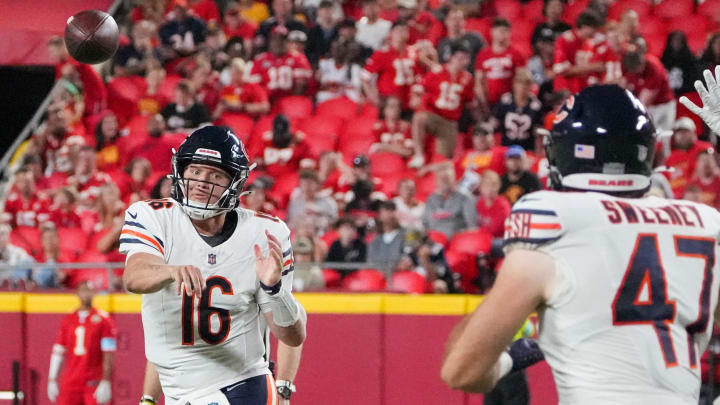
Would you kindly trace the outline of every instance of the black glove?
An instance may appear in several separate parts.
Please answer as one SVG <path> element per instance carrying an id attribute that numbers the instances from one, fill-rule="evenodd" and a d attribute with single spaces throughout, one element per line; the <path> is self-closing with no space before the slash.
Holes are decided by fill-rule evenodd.
<path id="1" fill-rule="evenodd" d="M 544 356 L 537 343 L 535 340 L 527 338 L 521 338 L 514 342 L 509 348 L 507 352 L 513 360 L 513 364 L 511 372 L 522 370 L 540 361 L 544 360 Z"/>

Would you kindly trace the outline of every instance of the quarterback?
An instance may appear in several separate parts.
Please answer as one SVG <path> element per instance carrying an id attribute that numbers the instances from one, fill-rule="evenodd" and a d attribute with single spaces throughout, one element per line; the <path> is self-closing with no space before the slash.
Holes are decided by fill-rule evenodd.
<path id="1" fill-rule="evenodd" d="M 652 197 L 642 198 L 650 185 L 656 131 L 643 105 L 630 92 L 615 85 L 590 86 L 568 100 L 558 114 L 546 144 L 552 191 L 540 191 L 523 196 L 514 206 L 506 224 L 504 240 L 506 255 L 495 285 L 477 310 L 454 330 L 442 369 L 442 379 L 451 387 L 473 392 L 489 391 L 502 376 L 525 367 L 542 358 L 540 349 L 553 371 L 560 404 L 697 405 L 700 389 L 700 357 L 709 342 L 718 296 L 719 270 L 715 258 L 720 228 L 720 215 L 714 208 L 693 202 Z M 526 317 L 537 310 L 540 318 L 538 346 L 532 341 L 521 341 L 506 348 Z"/>
<path id="2" fill-rule="evenodd" d="M 252 167 L 243 145 L 231 130 L 225 127 L 207 126 L 192 132 L 173 156 L 172 198 L 137 202 L 127 208 L 120 240 L 120 251 L 128 255 L 123 277 L 127 291 L 143 294 L 142 315 L 147 360 L 156 368 L 167 404 L 265 405 L 277 403 L 277 393 L 266 361 L 263 334 L 266 323 L 274 335 L 284 344 L 292 347 L 301 345 L 305 338 L 305 311 L 290 292 L 294 270 L 289 228 L 277 218 L 238 207 L 238 200 Z"/>

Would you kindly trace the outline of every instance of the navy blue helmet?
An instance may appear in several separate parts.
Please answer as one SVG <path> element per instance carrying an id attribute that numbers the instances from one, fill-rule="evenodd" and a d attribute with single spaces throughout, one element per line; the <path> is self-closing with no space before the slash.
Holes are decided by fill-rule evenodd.
<path id="1" fill-rule="evenodd" d="M 252 168 L 246 151 L 242 143 L 230 128 L 219 126 L 206 126 L 196 130 L 187 137 L 173 156 L 172 163 L 172 191 L 171 195 L 183 208 L 186 213 L 193 219 L 206 219 L 236 208 L 239 202 L 238 200 Z M 212 191 L 206 201 L 191 201 L 188 196 L 188 181 L 183 175 L 186 169 L 191 163 L 209 165 L 222 169 L 230 176 L 231 180 L 216 203 L 211 203 Z M 212 188 L 221 186 L 205 180 Z"/>
<path id="2" fill-rule="evenodd" d="M 644 193 L 649 188 L 656 141 L 655 128 L 644 106 L 632 93 L 616 85 L 595 85 L 586 88 L 577 95 L 569 98 L 556 116 L 552 130 L 546 141 L 546 150 L 550 168 L 550 187 L 557 190 L 578 190 L 635 195 Z"/>

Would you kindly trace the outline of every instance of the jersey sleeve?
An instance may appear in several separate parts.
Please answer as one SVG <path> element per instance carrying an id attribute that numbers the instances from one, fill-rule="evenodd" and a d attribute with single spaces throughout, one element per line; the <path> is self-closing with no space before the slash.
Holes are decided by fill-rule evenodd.
<path id="1" fill-rule="evenodd" d="M 61 322 L 57 337 L 55 344 L 62 346 L 66 348 L 68 347 L 68 344 L 66 336 L 67 322 L 65 317 Z"/>
<path id="2" fill-rule="evenodd" d="M 164 200 L 155 200 L 151 201 L 140 201 L 133 204 L 125 211 L 125 220 L 120 237 L 120 245 L 119 249 L 120 253 L 127 255 L 128 259 L 133 254 L 142 252 L 165 258 L 165 252 L 164 233 L 158 217 L 159 209 L 168 209 L 174 203 Z M 158 205 L 157 209 L 153 208 L 152 204 Z"/>
<path id="3" fill-rule="evenodd" d="M 311 67 L 307 58 L 304 54 L 294 54 L 295 60 L 295 66 L 293 70 L 293 77 L 297 78 L 306 79 L 312 77 L 312 71 Z"/>
<path id="4" fill-rule="evenodd" d="M 280 241 L 282 245 L 282 270 L 281 289 L 289 291 L 292 291 L 293 278 L 294 274 L 294 261 L 290 237 L 290 231 L 286 224 L 277 218 L 272 217 L 276 224 L 272 227 L 268 227 Z M 270 303 L 266 294 L 261 294 L 262 289 L 258 286 L 256 297 L 258 304 L 264 313 L 271 312 Z M 262 253 L 267 254 L 267 248 L 264 248 Z M 263 214 L 257 214 L 262 216 Z"/>
<path id="5" fill-rule="evenodd" d="M 552 193 L 543 191 L 528 194 L 516 202 L 513 206 L 510 215 L 505 222 L 505 228 L 503 246 L 506 253 L 517 247 L 533 250 L 541 249 L 562 237 L 565 231 L 561 217 L 552 199 Z"/>
<path id="6" fill-rule="evenodd" d="M 375 51 L 366 62 L 364 68 L 364 77 L 369 80 L 376 75 L 382 70 L 383 66 L 383 54 L 379 51 Z"/>
<path id="7" fill-rule="evenodd" d="M 107 314 L 103 314 L 103 327 L 101 331 L 100 342 L 101 350 L 104 352 L 112 352 L 116 351 L 117 345 L 117 336 L 115 325 L 113 319 Z"/>

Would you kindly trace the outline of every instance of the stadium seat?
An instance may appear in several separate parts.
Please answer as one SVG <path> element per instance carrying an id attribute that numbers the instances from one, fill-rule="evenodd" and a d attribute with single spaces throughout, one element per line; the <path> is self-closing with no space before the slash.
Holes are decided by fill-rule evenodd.
<path id="1" fill-rule="evenodd" d="M 543 0 L 531 0 L 525 4 L 522 8 L 522 14 L 523 18 L 536 23 L 543 20 L 542 10 L 543 8 Z"/>
<path id="2" fill-rule="evenodd" d="M 646 42 L 648 48 L 648 52 L 655 56 L 659 58 L 661 57 L 664 50 L 665 45 L 666 41 L 666 36 L 663 32 L 659 34 L 645 35 L 644 38 Z"/>
<path id="3" fill-rule="evenodd" d="M 652 5 L 650 1 L 646 0 L 625 0 L 613 2 L 608 11 L 608 20 L 615 20 L 619 21 L 624 11 L 628 9 L 632 9 L 636 11 L 641 21 L 652 12 Z"/>
<path id="4" fill-rule="evenodd" d="M 115 97 L 123 98 L 135 102 L 142 96 L 146 86 L 144 78 L 140 76 L 127 76 L 123 77 L 116 77 L 107 84 L 108 95 L 108 99 Z"/>
<path id="5" fill-rule="evenodd" d="M 110 280 L 109 273 L 107 268 L 87 268 L 85 269 L 73 269 L 68 272 L 68 279 L 67 283 L 69 288 L 76 288 L 80 282 L 87 281 L 91 282 L 96 289 L 104 290 L 108 290 L 110 285 Z M 108 261 L 107 256 L 98 252 L 88 251 L 78 257 L 77 262 L 82 263 L 104 263 Z"/>
<path id="6" fill-rule="evenodd" d="M 663 37 L 664 39 L 667 26 L 665 21 L 663 19 L 653 16 L 647 16 L 643 18 L 642 17 L 640 25 L 639 24 L 638 28 L 639 33 L 644 37 L 650 36 Z"/>
<path id="7" fill-rule="evenodd" d="M 503 17 L 514 23 L 518 20 L 523 11 L 522 4 L 515 0 L 506 0 L 494 2 L 495 8 L 499 17 Z"/>
<path id="8" fill-rule="evenodd" d="M 179 75 L 175 74 L 168 74 L 163 81 L 164 82 L 160 85 L 159 92 L 169 100 L 175 100 L 175 89 L 177 85 L 182 79 Z"/>
<path id="9" fill-rule="evenodd" d="M 416 188 L 416 195 L 419 200 L 424 201 L 426 200 L 428 196 L 432 194 L 435 190 L 435 186 L 434 173 L 428 173 L 421 177 L 419 176 L 414 177 Z"/>
<path id="10" fill-rule="evenodd" d="M 466 20 L 465 29 L 479 34 L 486 38 L 486 42 L 490 37 L 490 30 L 492 22 L 492 18 L 467 18 Z"/>
<path id="11" fill-rule="evenodd" d="M 480 230 L 472 230 L 470 231 L 465 231 L 455 234 L 450 241 L 449 246 L 449 250 L 457 252 L 469 254 L 474 256 L 480 253 L 488 254 L 490 251 L 491 237 L 487 232 Z"/>
<path id="12" fill-rule="evenodd" d="M 706 0 L 698 6 L 697 10 L 697 14 L 702 15 L 708 18 L 713 21 L 720 21 L 720 0 Z"/>
<path id="13" fill-rule="evenodd" d="M 39 230 L 35 227 L 19 226 L 15 228 L 10 232 L 9 239 L 10 244 L 11 244 L 24 249 L 29 254 L 35 258 L 42 250 L 41 235 Z"/>
<path id="14" fill-rule="evenodd" d="M 339 117 L 331 116 L 319 116 L 315 115 L 301 121 L 298 125 L 298 130 L 302 132 L 306 135 L 305 139 L 312 148 L 314 153 L 318 154 L 327 150 L 335 150 L 337 146 L 337 141 L 343 121 Z"/>
<path id="15" fill-rule="evenodd" d="M 61 251 L 65 252 L 69 257 L 76 258 L 86 251 L 88 243 L 88 235 L 79 228 L 67 228 L 61 227 L 57 229 L 58 233 L 60 247 Z"/>
<path id="16" fill-rule="evenodd" d="M 701 54 L 705 48 L 707 44 L 707 32 L 692 32 L 688 37 L 688 44 L 691 50 L 695 54 Z"/>
<path id="17" fill-rule="evenodd" d="M 666 0 L 659 3 L 655 6 L 653 11 L 655 15 L 669 20 L 677 18 L 682 19 L 692 14 L 694 10 L 694 0 Z"/>
<path id="18" fill-rule="evenodd" d="M 304 119 L 312 115 L 313 108 L 313 104 L 311 99 L 305 96 L 288 96 L 281 99 L 275 104 L 276 112 L 287 116 L 292 120 L 297 120 Z"/>
<path id="19" fill-rule="evenodd" d="M 472 292 L 476 289 L 472 282 L 478 275 L 477 264 L 475 258 L 469 255 L 464 253 L 447 250 L 445 254 L 446 261 L 453 272 L 459 274 L 461 278 L 461 283 L 463 291 L 468 292 Z"/>
<path id="20" fill-rule="evenodd" d="M 316 116 L 333 116 L 345 120 L 358 115 L 358 105 L 353 101 L 345 97 L 339 97 L 321 103 L 316 106 Z"/>
<path id="21" fill-rule="evenodd" d="M 343 126 L 338 142 L 338 151 L 342 153 L 344 159 L 347 163 L 351 163 L 352 159 L 358 154 L 367 154 L 370 147 L 375 141 L 373 130 L 374 121 L 361 118 L 356 118 L 349 121 Z"/>
<path id="22" fill-rule="evenodd" d="M 323 234 L 320 238 L 329 248 L 332 244 L 332 243 L 338 239 L 339 235 L 338 231 L 334 229 L 331 229 Z"/>
<path id="23" fill-rule="evenodd" d="M 247 143 L 250 138 L 254 125 L 253 118 L 245 114 L 231 113 L 225 113 L 220 118 L 218 124 L 230 127 L 240 139 L 243 142 Z"/>
<path id="24" fill-rule="evenodd" d="M 671 32 L 677 30 L 682 31 L 689 37 L 699 34 L 704 37 L 711 27 L 711 23 L 708 18 L 702 15 L 688 15 L 681 18 L 676 18 L 666 21 L 666 32 Z"/>
<path id="25" fill-rule="evenodd" d="M 342 282 L 342 288 L 350 291 L 359 292 L 372 292 L 381 291 L 386 288 L 386 281 L 383 273 L 375 269 L 361 269 L 345 277 Z"/>
<path id="26" fill-rule="evenodd" d="M 372 162 L 371 169 L 371 175 L 382 178 L 391 177 L 399 175 L 403 176 L 407 166 L 404 158 L 397 154 L 386 152 L 378 152 L 370 155 L 370 161 Z"/>
<path id="27" fill-rule="evenodd" d="M 177 150 L 187 137 L 188 135 L 187 133 L 179 132 L 175 133 L 170 133 L 164 134 L 163 138 L 174 148 Z"/>
<path id="28" fill-rule="evenodd" d="M 567 22 L 572 25 L 575 25 L 576 20 L 579 15 L 586 9 L 589 3 L 589 0 L 578 0 L 571 2 L 566 8 L 564 13 L 563 20 Z"/>
<path id="29" fill-rule="evenodd" d="M 326 288 L 337 288 L 341 286 L 342 277 L 340 273 L 336 270 L 330 269 L 322 269 L 322 273 L 325 283 Z"/>
<path id="30" fill-rule="evenodd" d="M 402 271 L 392 274 L 391 281 L 390 290 L 394 292 L 405 293 L 422 294 L 427 292 L 430 290 L 429 285 L 425 278 L 421 275 L 413 271 Z"/>
<path id="31" fill-rule="evenodd" d="M 446 247 L 448 246 L 449 239 L 448 239 L 447 235 L 442 232 L 433 230 L 429 230 L 428 232 L 427 230 L 427 235 L 430 240 L 436 243 L 438 243 Z"/>

